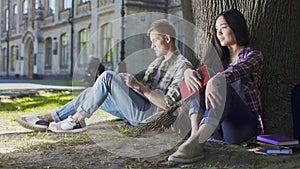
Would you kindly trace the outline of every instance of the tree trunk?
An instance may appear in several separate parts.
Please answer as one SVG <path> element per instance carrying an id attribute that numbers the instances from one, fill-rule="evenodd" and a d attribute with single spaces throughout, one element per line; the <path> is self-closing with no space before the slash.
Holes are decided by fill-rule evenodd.
<path id="1" fill-rule="evenodd" d="M 260 49 L 264 55 L 264 63 L 262 85 L 263 115 L 263 119 L 266 133 L 278 133 L 291 136 L 292 134 L 291 97 L 291 91 L 295 84 L 300 83 L 300 52 L 299 48 L 300 40 L 300 21 L 299 17 L 300 4 L 300 0 L 253 0 L 249 1 L 241 0 L 228 0 L 225 2 L 222 0 L 192 0 L 191 5 L 183 5 L 183 13 L 192 9 L 194 18 L 185 18 L 188 20 L 194 22 L 199 31 L 204 33 L 198 34 L 195 38 L 195 51 L 202 62 L 210 40 L 215 16 L 221 12 L 231 8 L 235 8 L 241 11 L 246 18 L 250 34 L 250 45 Z M 182 0 L 183 3 L 187 0 Z"/>

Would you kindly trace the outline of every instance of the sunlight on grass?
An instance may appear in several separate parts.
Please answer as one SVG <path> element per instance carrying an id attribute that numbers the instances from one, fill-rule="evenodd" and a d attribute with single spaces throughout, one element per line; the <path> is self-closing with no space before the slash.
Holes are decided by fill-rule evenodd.
<path id="1" fill-rule="evenodd" d="M 54 110 L 59 108 L 71 100 L 80 93 L 66 93 L 62 92 L 56 93 L 47 92 L 45 93 L 39 93 L 35 95 L 27 97 L 19 98 L 9 102 L 0 102 L 0 121 L 1 119 L 0 128 L 0 153 L 7 153 L 21 150 L 32 149 L 48 149 L 55 145 L 60 144 L 68 144 L 79 139 L 79 140 L 83 138 L 87 139 L 90 138 L 81 134 L 75 135 L 64 135 L 50 132 L 34 132 L 20 126 L 15 120 L 17 116 L 24 116 L 41 115 L 49 113 Z M 102 110 L 97 110 L 92 117 L 86 120 L 86 125 L 91 125 L 102 121 L 115 119 L 115 117 L 109 114 Z"/>
<path id="2" fill-rule="evenodd" d="M 59 92 L 61 93 L 53 93 L 47 92 L 49 93 L 44 93 L 35 95 L 30 97 L 18 98 L 11 102 L 0 103 L 1 104 L 0 109 L 0 117 L 1 121 L 0 126 L 0 134 L 3 133 L 22 132 L 26 132 L 31 131 L 24 128 L 18 124 L 15 120 L 17 116 L 24 116 L 41 115 L 49 113 L 59 108 L 74 98 L 78 93 L 72 93 L 74 94 Z M 85 120 L 87 124 L 95 123 L 99 121 L 108 120 L 116 118 L 101 110 L 97 110 L 91 118 Z"/>
<path id="3" fill-rule="evenodd" d="M 18 98 L 11 102 L 0 103 L 1 104 L 0 109 L 0 117 L 1 121 L 0 128 L 0 134 L 2 133 L 19 132 L 30 131 L 26 129 L 25 129 L 19 125 L 15 122 L 15 118 L 18 116 L 26 116 L 42 114 L 50 113 L 52 111 L 58 108 L 66 103 L 75 97 L 75 95 L 70 93 L 66 94 L 67 93 L 44 93 L 41 95 L 38 94 L 33 96 L 21 98 Z"/>
<path id="4" fill-rule="evenodd" d="M 26 133 L 21 133 L 17 135 L 0 135 L 0 153 L 8 153 L 16 151 L 38 150 L 43 149 L 43 150 L 50 149 L 52 150 L 58 147 L 65 146 L 71 146 L 73 145 L 90 143 L 91 141 L 84 131 L 83 133 L 70 134 L 66 133 L 39 132 L 28 132 Z"/>
<path id="5" fill-rule="evenodd" d="M 9 111 L 20 111 L 24 112 L 26 111 L 30 112 L 35 110 L 36 109 L 45 109 L 45 106 L 49 106 L 56 107 L 60 106 L 66 103 L 76 96 L 75 95 L 68 93 L 53 93 L 47 92 L 49 93 L 43 93 L 34 95 L 29 97 L 19 98 L 16 99 L 12 102 L 1 103 L 0 112 L 0 114 L 6 114 L 11 112 Z"/>
<path id="6" fill-rule="evenodd" d="M 21 149 L 25 149 L 39 144 L 44 145 L 47 143 L 55 143 L 60 141 L 50 136 L 49 137 L 49 133 L 41 133 L 35 132 L 37 133 L 25 133 L 17 135 L 1 135 L 0 138 L 0 152 L 3 153 L 13 152 L 13 151 Z"/>

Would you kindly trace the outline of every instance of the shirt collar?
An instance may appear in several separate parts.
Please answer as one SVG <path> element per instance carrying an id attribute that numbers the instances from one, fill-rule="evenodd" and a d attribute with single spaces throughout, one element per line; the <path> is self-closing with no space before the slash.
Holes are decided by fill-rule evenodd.
<path id="1" fill-rule="evenodd" d="M 165 62 L 165 66 L 167 66 L 171 65 L 178 60 L 178 55 L 179 57 L 180 53 L 178 49 L 176 49 L 173 53 L 171 57 L 169 57 L 171 58 L 166 61 Z"/>

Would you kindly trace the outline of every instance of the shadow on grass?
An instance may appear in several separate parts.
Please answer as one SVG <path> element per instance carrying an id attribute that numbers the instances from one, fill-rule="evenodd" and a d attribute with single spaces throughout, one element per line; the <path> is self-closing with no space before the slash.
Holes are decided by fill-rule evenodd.
<path id="1" fill-rule="evenodd" d="M 3 103 L 1 103 L 0 109 L 0 113 L 2 111 L 25 111 L 34 108 L 44 107 L 44 106 L 52 104 L 55 105 L 63 105 L 70 101 L 70 100 L 74 98 L 74 95 L 70 94 L 56 93 L 55 94 L 41 95 L 34 95 L 27 97 L 22 98 L 18 98 L 15 100 L 11 102 Z"/>

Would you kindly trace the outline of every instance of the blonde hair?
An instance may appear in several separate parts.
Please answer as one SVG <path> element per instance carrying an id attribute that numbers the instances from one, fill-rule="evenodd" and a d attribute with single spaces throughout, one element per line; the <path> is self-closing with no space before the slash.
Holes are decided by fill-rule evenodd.
<path id="1" fill-rule="evenodd" d="M 174 27 L 168 20 L 164 19 L 160 19 L 155 21 L 151 24 L 149 30 L 148 28 L 147 35 L 149 36 L 151 32 L 156 31 L 159 33 L 163 35 L 168 35 L 174 40 L 175 40 L 176 34 L 175 28 Z"/>

